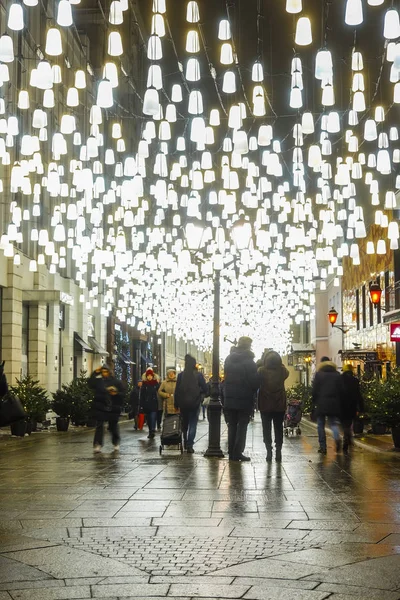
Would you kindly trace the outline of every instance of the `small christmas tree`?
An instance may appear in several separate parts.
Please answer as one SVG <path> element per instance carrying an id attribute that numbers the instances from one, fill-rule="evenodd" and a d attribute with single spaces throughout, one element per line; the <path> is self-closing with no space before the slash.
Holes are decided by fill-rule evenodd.
<path id="1" fill-rule="evenodd" d="M 28 418 L 33 421 L 41 422 L 45 420 L 46 414 L 50 407 L 50 403 L 45 389 L 40 386 L 38 380 L 34 380 L 31 376 L 27 375 L 21 379 L 16 379 L 16 385 L 11 387 L 11 391 L 20 399 Z"/>

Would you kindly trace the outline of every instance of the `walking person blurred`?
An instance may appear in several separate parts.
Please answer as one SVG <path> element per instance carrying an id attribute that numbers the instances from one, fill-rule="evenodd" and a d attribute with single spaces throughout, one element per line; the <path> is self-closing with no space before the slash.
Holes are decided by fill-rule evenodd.
<path id="1" fill-rule="evenodd" d="M 196 435 L 198 418 L 202 394 L 207 394 L 207 386 L 203 374 L 196 369 L 196 359 L 189 354 L 185 356 L 185 364 L 183 372 L 178 374 L 175 392 L 175 407 L 180 409 L 184 440 L 184 447 L 190 454 L 194 453 L 193 447 Z"/>
<path id="2" fill-rule="evenodd" d="M 174 398 L 177 380 L 176 377 L 176 373 L 175 369 L 168 369 L 166 375 L 166 379 L 162 383 L 158 391 L 159 399 L 160 397 L 163 404 L 163 408 L 164 416 L 176 413 L 180 411 L 174 407 Z"/>
<path id="3" fill-rule="evenodd" d="M 88 381 L 89 387 L 94 390 L 94 398 L 91 410 L 93 416 L 96 420 L 96 428 L 93 443 L 93 447 L 95 454 L 101 452 L 104 436 L 104 423 L 108 421 L 108 429 L 111 435 L 114 451 L 119 451 L 120 439 L 119 427 L 118 423 L 124 399 L 124 386 L 112 373 L 111 368 L 107 365 L 103 365 L 92 373 Z"/>
<path id="4" fill-rule="evenodd" d="M 225 361 L 224 370 L 224 413 L 228 428 L 228 447 L 229 459 L 233 461 L 248 461 L 251 459 L 243 454 L 246 443 L 247 428 L 254 405 L 254 397 L 259 385 L 259 378 L 253 352 L 251 350 L 252 339 L 248 337 L 240 337 L 237 346 L 232 347 L 230 353 Z"/>
<path id="5" fill-rule="evenodd" d="M 343 452 L 347 454 L 349 447 L 353 445 L 352 425 L 354 420 L 358 413 L 362 413 L 364 410 L 364 400 L 361 393 L 359 381 L 354 375 L 352 365 L 346 363 L 343 367 L 343 373 L 341 377 L 343 388 L 341 407 L 341 421 L 343 429 Z"/>
<path id="6" fill-rule="evenodd" d="M 145 414 L 149 431 L 148 438 L 153 439 L 155 435 L 157 424 L 158 400 L 158 393 L 159 383 L 152 368 L 148 368 L 142 377 L 142 385 L 140 389 L 140 393 L 139 406 L 140 404 L 139 412 Z"/>
<path id="7" fill-rule="evenodd" d="M 336 452 L 340 452 L 341 446 L 341 439 L 339 427 L 341 412 L 341 400 L 343 393 L 342 378 L 338 371 L 335 363 L 331 361 L 328 357 L 324 356 L 317 368 L 317 372 L 314 379 L 312 387 L 312 403 L 315 408 L 315 412 L 317 419 L 317 423 L 319 443 L 319 453 L 326 454 L 327 450 L 325 427 L 326 418 L 328 420 L 328 424 L 332 431 L 335 442 Z"/>
<path id="8" fill-rule="evenodd" d="M 284 383 L 289 376 L 289 372 L 283 364 L 281 357 L 277 352 L 269 351 L 264 355 L 263 364 L 258 370 L 260 381 L 260 385 L 258 397 L 258 405 L 261 415 L 263 431 L 263 437 L 267 452 L 266 461 L 272 462 L 272 422 L 274 427 L 275 447 L 275 457 L 277 462 L 281 462 L 282 458 L 283 430 L 283 424 L 286 408 L 286 395 Z"/>

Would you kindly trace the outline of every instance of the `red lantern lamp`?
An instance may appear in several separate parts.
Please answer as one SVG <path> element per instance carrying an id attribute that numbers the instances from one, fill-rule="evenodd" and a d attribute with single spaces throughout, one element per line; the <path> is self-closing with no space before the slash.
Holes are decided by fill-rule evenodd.
<path id="1" fill-rule="evenodd" d="M 332 307 L 328 314 L 329 322 L 331 323 L 332 327 L 334 326 L 337 320 L 338 314 L 336 310 Z"/>
<path id="2" fill-rule="evenodd" d="M 369 289 L 370 298 L 373 305 L 376 307 L 380 304 L 381 299 L 382 291 L 379 284 L 375 281 L 376 282 L 371 283 Z"/>

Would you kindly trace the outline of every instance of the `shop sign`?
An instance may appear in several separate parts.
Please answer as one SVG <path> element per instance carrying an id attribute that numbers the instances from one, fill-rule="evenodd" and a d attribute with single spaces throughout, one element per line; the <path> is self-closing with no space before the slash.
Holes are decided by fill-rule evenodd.
<path id="1" fill-rule="evenodd" d="M 390 326 L 390 340 L 393 342 L 400 342 L 400 323 L 391 323 Z"/>

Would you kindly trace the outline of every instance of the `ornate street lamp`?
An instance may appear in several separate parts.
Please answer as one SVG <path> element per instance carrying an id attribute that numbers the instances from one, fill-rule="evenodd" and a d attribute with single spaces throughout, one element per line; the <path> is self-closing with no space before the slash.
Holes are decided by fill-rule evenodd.
<path id="1" fill-rule="evenodd" d="M 330 323 L 331 323 L 332 328 L 337 328 L 345 334 L 350 330 L 343 325 L 336 325 L 336 323 L 338 315 L 337 311 L 332 307 L 328 314 L 328 318 Z"/>
<path id="2" fill-rule="evenodd" d="M 376 281 L 375 281 L 370 284 L 369 291 L 371 301 L 375 308 L 376 308 L 381 305 L 380 304 L 381 299 L 382 291 L 378 282 Z"/>

